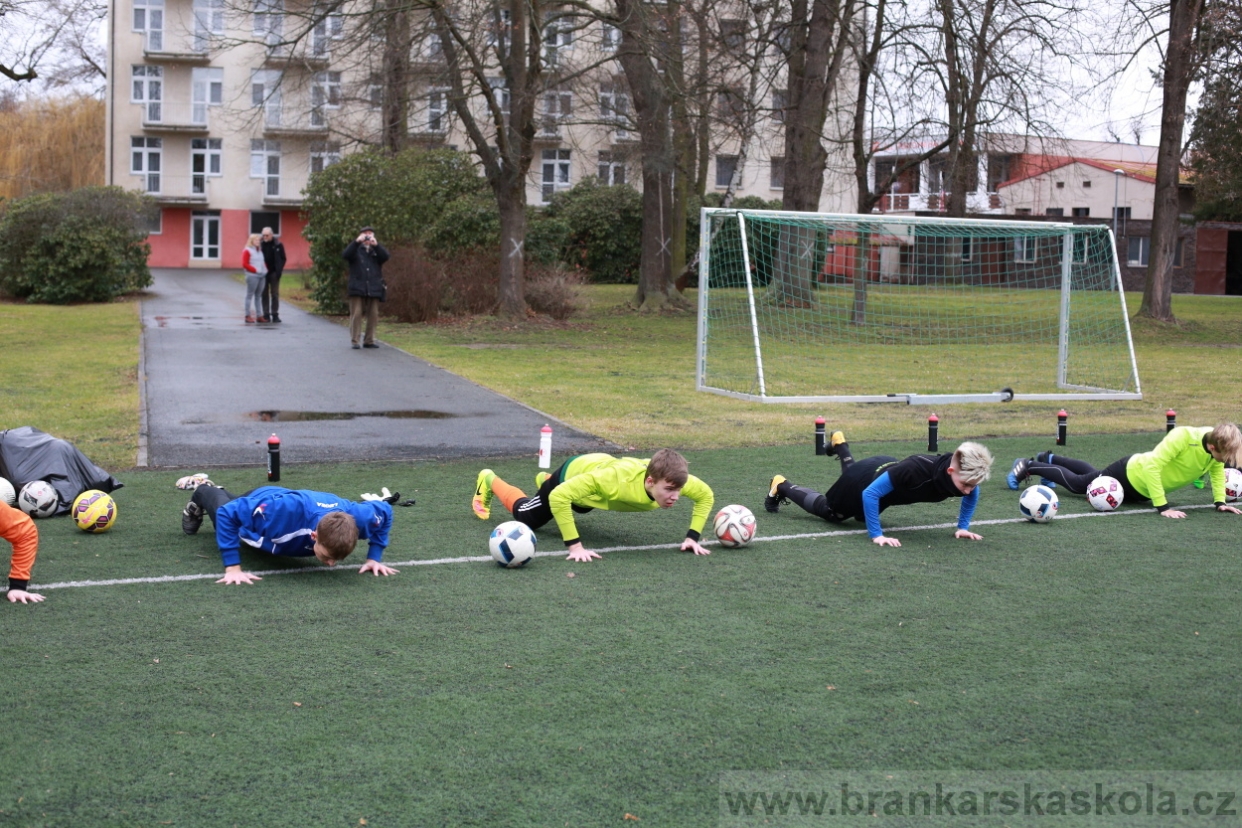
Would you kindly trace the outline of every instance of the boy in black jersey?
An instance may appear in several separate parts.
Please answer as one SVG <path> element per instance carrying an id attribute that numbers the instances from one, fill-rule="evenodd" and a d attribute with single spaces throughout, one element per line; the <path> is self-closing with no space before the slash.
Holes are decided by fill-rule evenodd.
<path id="1" fill-rule="evenodd" d="M 965 442 L 953 452 L 941 455 L 913 455 L 902 460 L 887 456 L 877 456 L 855 461 L 841 431 L 832 435 L 829 454 L 835 454 L 842 463 L 842 475 L 825 494 L 793 484 L 780 475 L 773 476 L 764 506 L 768 512 L 777 513 L 782 500 L 790 500 L 805 510 L 831 522 L 842 522 L 850 518 L 865 522 L 872 541 L 878 545 L 900 547 L 899 540 L 883 535 L 878 515 L 888 506 L 940 502 L 951 497 L 962 497 L 955 537 L 980 541 L 981 536 L 968 530 L 978 499 L 978 485 L 989 478 L 994 457 L 979 443 Z"/>

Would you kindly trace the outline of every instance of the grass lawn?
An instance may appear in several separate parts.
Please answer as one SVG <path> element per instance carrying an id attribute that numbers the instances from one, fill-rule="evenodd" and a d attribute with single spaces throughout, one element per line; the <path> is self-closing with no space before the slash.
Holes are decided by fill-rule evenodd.
<path id="1" fill-rule="evenodd" d="M 3 606 L 0 688 L 11 722 L 0 752 L 0 826 L 593 826 L 611 824 L 706 826 L 721 824 L 721 774 L 860 769 L 1167 769 L 1234 769 L 1242 714 L 1236 700 L 1242 661 L 1237 518 L 1197 508 L 1179 522 L 1143 510 L 1096 516 L 1080 498 L 1062 497 L 1062 516 L 1047 526 L 1016 521 L 1016 497 L 999 476 L 985 485 L 975 525 L 983 542 L 953 540 L 957 501 L 886 511 L 885 530 L 903 541 L 899 549 L 874 547 L 854 524 L 831 526 L 787 505 L 778 516 L 761 511 L 770 474 L 824 487 L 837 476 L 837 463 L 799 447 L 693 451 L 690 466 L 716 489 L 718 504 L 741 502 L 759 513 L 759 537 L 750 547 L 699 558 L 672 550 L 688 522 L 689 504 L 649 515 L 594 513 L 579 518 L 584 538 L 605 557 L 587 565 L 544 556 L 518 571 L 485 562 L 487 528 L 467 510 L 474 465 L 463 462 L 290 467 L 287 484 L 356 493 L 386 485 L 418 498 L 417 507 L 397 510 L 388 561 L 402 570 L 387 580 L 246 556 L 247 569 L 275 570 L 253 587 L 214 585 L 220 566 L 210 530 L 187 538 L 179 530 L 178 472 L 128 472 L 116 528 L 100 537 L 81 534 L 65 518 L 41 521 L 42 549 L 34 574 L 49 600 L 36 606 Z M 1072 450 L 1101 464 L 1159 439 L 1151 434 L 1073 438 Z M 1046 439 L 992 439 L 999 462 L 1046 447 Z M 262 482 L 258 469 L 222 470 L 216 481 L 237 491 Z M 534 476 L 533 462 L 497 462 L 497 471 L 520 483 Z M 883 442 L 858 448 L 902 456 L 921 446 Z M 1188 488 L 1175 502 L 1203 506 L 1210 495 Z M 542 550 L 560 549 L 555 530 L 540 532 Z"/>

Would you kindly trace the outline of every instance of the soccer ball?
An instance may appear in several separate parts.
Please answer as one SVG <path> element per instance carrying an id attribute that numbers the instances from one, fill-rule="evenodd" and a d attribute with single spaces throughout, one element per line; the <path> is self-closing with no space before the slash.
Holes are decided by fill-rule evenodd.
<path id="1" fill-rule="evenodd" d="M 523 566 L 533 558 L 535 552 L 537 540 L 532 530 L 520 521 L 509 521 L 500 524 L 492 531 L 489 541 L 489 548 L 492 556 L 501 567 L 514 568 Z"/>
<path id="2" fill-rule="evenodd" d="M 1019 509 L 1023 517 L 1032 522 L 1041 523 L 1047 523 L 1055 517 L 1059 508 L 1057 494 L 1050 488 L 1043 485 L 1036 485 L 1025 489 L 1019 497 Z"/>
<path id="3" fill-rule="evenodd" d="M 71 514 L 78 528 L 88 533 L 103 533 L 112 527 L 117 514 L 117 508 L 115 502 L 111 496 L 99 490 L 89 490 L 79 495 L 72 504 Z"/>
<path id="4" fill-rule="evenodd" d="M 1225 468 L 1225 493 L 1227 502 L 1235 502 L 1242 498 L 1242 472 L 1234 468 Z"/>
<path id="5" fill-rule="evenodd" d="M 27 514 L 36 518 L 41 518 L 49 516 L 55 513 L 59 506 L 59 497 L 54 487 L 45 480 L 35 480 L 27 483 L 21 490 L 17 499 L 18 506 Z"/>
<path id="6" fill-rule="evenodd" d="M 16 500 L 16 491 L 11 482 L 4 478 L 0 477 L 0 497 L 8 506 L 15 506 Z"/>
<path id="7" fill-rule="evenodd" d="M 1098 511 L 1105 512 L 1114 510 L 1123 502 L 1124 494 L 1121 484 L 1117 479 L 1104 475 L 1100 475 L 1088 487 L 1086 494 L 1091 506 Z"/>
<path id="8" fill-rule="evenodd" d="M 752 512 L 746 507 L 739 505 L 729 505 L 720 510 L 717 514 L 714 521 L 714 530 L 717 538 L 724 547 L 735 548 L 747 545 L 752 539 L 756 532 L 756 520 Z"/>

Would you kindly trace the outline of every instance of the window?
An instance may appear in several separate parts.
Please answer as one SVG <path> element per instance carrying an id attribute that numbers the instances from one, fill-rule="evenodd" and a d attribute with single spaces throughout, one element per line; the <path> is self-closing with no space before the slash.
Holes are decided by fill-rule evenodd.
<path id="1" fill-rule="evenodd" d="M 1054 186 L 1058 189 L 1063 189 L 1065 185 L 1064 181 L 1057 181 Z"/>
<path id="2" fill-rule="evenodd" d="M 222 139 L 198 138 L 191 138 L 191 194 L 207 194 L 207 178 L 222 176 Z"/>
<path id="3" fill-rule="evenodd" d="M 973 254 L 973 238 L 969 237 L 962 237 L 961 254 L 961 262 L 970 262 Z"/>
<path id="4" fill-rule="evenodd" d="M 1184 239 L 1179 238 L 1176 243 L 1173 265 L 1175 268 L 1179 268 L 1183 267 L 1184 243 Z"/>
<path id="5" fill-rule="evenodd" d="M 1130 266 L 1147 266 L 1149 262 L 1150 246 L 1150 241 L 1149 237 L 1142 236 L 1128 237 L 1128 243 L 1127 264 Z"/>
<path id="6" fill-rule="evenodd" d="M 1049 217 L 1064 217 L 1064 208 L 1056 207 L 1057 208 L 1050 207 L 1045 209 L 1045 215 Z"/>
<path id="7" fill-rule="evenodd" d="M 772 117 L 773 121 L 783 124 L 786 118 L 786 111 L 788 107 L 788 94 L 786 90 L 774 90 L 772 94 Z"/>
<path id="8" fill-rule="evenodd" d="M 341 158 L 340 144 L 336 142 L 313 142 L 310 146 L 310 173 L 314 174 L 322 171 L 328 167 L 339 162 Z"/>
<path id="9" fill-rule="evenodd" d="M 1037 239 L 1033 236 L 1021 236 L 1014 239 L 1015 251 L 1015 262 L 1024 263 L 1030 263 L 1036 261 L 1036 247 Z"/>
<path id="10" fill-rule="evenodd" d="M 325 14 L 313 27 L 311 33 L 311 52 L 314 57 L 325 57 L 330 54 L 332 41 L 343 39 L 344 22 L 342 13 L 338 11 L 332 11 Z"/>
<path id="11" fill-rule="evenodd" d="M 194 34 L 194 51 L 207 51 L 212 35 L 222 35 L 224 31 L 224 0 L 193 0 Z"/>
<path id="12" fill-rule="evenodd" d="M 432 89 L 428 95 L 428 110 L 427 131 L 436 133 L 445 132 L 447 128 L 447 105 L 448 89 Z"/>
<path id="13" fill-rule="evenodd" d="M 605 51 L 614 51 L 620 46 L 621 38 L 621 30 L 617 27 L 604 22 L 601 26 L 601 48 Z"/>
<path id="14" fill-rule="evenodd" d="M 715 186 L 721 188 L 725 188 L 729 186 L 732 180 L 737 164 L 738 156 L 728 156 L 722 155 L 716 157 L 716 171 Z"/>
<path id="15" fill-rule="evenodd" d="M 192 120 L 194 124 L 204 125 L 208 123 L 208 107 L 222 105 L 223 68 L 214 68 L 194 67 L 192 71 Z"/>
<path id="16" fill-rule="evenodd" d="M 383 102 L 383 83 L 379 76 L 373 74 L 368 81 L 367 92 L 368 105 L 373 110 L 381 109 Z"/>
<path id="17" fill-rule="evenodd" d="M 987 160 L 988 192 L 996 192 L 1000 183 L 1009 179 L 1010 173 L 1011 155 L 989 155 Z"/>
<path id="18" fill-rule="evenodd" d="M 133 23 L 132 30 L 136 32 L 143 32 L 146 36 L 145 49 L 151 51 L 161 51 L 163 47 L 163 38 L 164 0 L 134 0 L 133 7 Z"/>
<path id="19" fill-rule="evenodd" d="M 253 107 L 264 107 L 266 125 L 270 127 L 277 127 L 281 125 L 281 73 L 277 70 L 254 70 L 252 74 L 251 91 L 251 103 Z"/>
<path id="20" fill-rule="evenodd" d="M 504 78 L 489 78 L 489 84 L 491 87 L 498 106 L 503 114 L 507 116 L 510 111 L 510 105 L 511 97 Z"/>
<path id="21" fill-rule="evenodd" d="M 1088 179 L 1089 180 L 1084 180 L 1082 183 L 1083 188 L 1091 188 L 1092 184 L 1092 181 Z"/>
<path id="22" fill-rule="evenodd" d="M 745 99 L 739 90 L 727 89 L 717 93 L 716 113 L 719 118 L 727 120 L 740 120 L 745 111 Z"/>
<path id="23" fill-rule="evenodd" d="M 281 225 L 281 213 L 278 211 L 251 211 L 250 216 L 250 228 L 249 232 L 252 234 L 261 234 L 264 228 L 271 228 L 274 235 L 279 237 Z"/>
<path id="24" fill-rule="evenodd" d="M 772 157 L 770 160 L 770 189 L 777 190 L 783 189 L 783 181 L 785 169 L 785 157 Z"/>
<path id="25" fill-rule="evenodd" d="M 1131 207 L 1115 207 L 1113 210 L 1113 220 L 1116 227 L 1116 231 L 1119 236 L 1127 236 L 1126 224 L 1131 217 Z"/>
<path id="26" fill-rule="evenodd" d="M 318 127 L 327 126 L 326 110 L 339 109 L 341 98 L 341 73 L 325 71 L 314 73 L 311 89 L 311 125 Z"/>
<path id="27" fill-rule="evenodd" d="M 570 166 L 571 150 L 565 149 L 542 150 L 542 201 L 546 203 L 556 191 L 569 188 L 571 171 Z"/>
<path id="28" fill-rule="evenodd" d="M 191 260 L 218 260 L 220 256 L 220 228 L 221 220 L 219 211 L 194 211 L 191 215 Z"/>
<path id="29" fill-rule="evenodd" d="M 139 230 L 145 230 L 148 235 L 162 235 L 162 210 L 155 210 L 153 211 L 144 211 L 140 214 L 139 223 Z"/>
<path id="30" fill-rule="evenodd" d="M 600 84 L 600 117 L 606 123 L 619 125 L 614 135 L 619 141 L 628 138 L 628 130 L 623 128 L 629 124 L 629 99 L 627 89 L 624 84 L 624 79 L 619 77 Z"/>
<path id="31" fill-rule="evenodd" d="M 745 47 L 746 39 L 746 21 L 737 19 L 721 19 L 720 24 L 720 33 L 721 41 L 727 50 L 740 51 Z"/>
<path id="32" fill-rule="evenodd" d="M 131 137 L 131 173 L 143 176 L 143 190 L 148 193 L 161 193 L 162 149 L 162 139 L 147 137 Z"/>
<path id="33" fill-rule="evenodd" d="M 626 175 L 624 158 L 621 154 L 609 151 L 599 151 L 598 177 L 604 185 L 620 185 L 626 183 Z"/>
<path id="34" fill-rule="evenodd" d="M 143 121 L 157 123 L 162 122 L 162 67 L 154 66 L 137 65 L 132 67 L 132 83 L 131 102 L 144 105 Z"/>
<path id="35" fill-rule="evenodd" d="M 1021 216 L 1028 216 L 1032 214 L 1032 209 L 1028 207 L 1021 208 L 1015 208 L 1014 213 Z"/>
<path id="36" fill-rule="evenodd" d="M 564 54 L 572 47 L 573 37 L 573 19 L 569 17 L 560 17 L 552 20 L 544 28 L 544 59 L 548 66 L 557 66 Z"/>
<path id="37" fill-rule="evenodd" d="M 1090 207 L 1074 207 L 1072 210 L 1072 216 L 1078 218 L 1090 217 Z"/>
<path id="38" fill-rule="evenodd" d="M 492 30 L 487 33 L 487 46 L 495 48 L 499 51 L 507 51 L 509 46 L 509 32 L 512 26 L 510 10 L 505 9 L 498 9 L 492 19 Z"/>
<path id="39" fill-rule="evenodd" d="M 284 13 L 283 0 L 255 0 L 253 18 L 253 35 L 270 48 L 279 45 L 283 39 L 283 19 Z"/>
<path id="40" fill-rule="evenodd" d="M 443 58 L 443 44 L 439 32 L 431 31 L 423 38 L 421 48 L 421 53 L 424 59 L 431 61 L 437 61 Z"/>
<path id="41" fill-rule="evenodd" d="M 560 131 L 560 122 L 568 119 L 571 115 L 572 97 L 570 91 L 560 90 L 548 90 L 543 97 L 543 117 L 541 131 L 543 135 L 558 135 Z"/>
<path id="42" fill-rule="evenodd" d="M 264 180 L 264 196 L 278 196 L 280 192 L 280 175 L 281 145 L 279 141 L 251 139 L 250 177 Z"/>

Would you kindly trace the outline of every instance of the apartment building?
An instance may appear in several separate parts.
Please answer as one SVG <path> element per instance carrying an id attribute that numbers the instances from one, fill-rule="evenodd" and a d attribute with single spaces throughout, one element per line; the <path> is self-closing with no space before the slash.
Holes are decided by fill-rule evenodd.
<path id="1" fill-rule="evenodd" d="M 321 13 L 309 0 L 165 0 L 114 0 L 110 16 L 107 182 L 148 193 L 160 204 L 160 219 L 149 235 L 152 267 L 237 267 L 247 235 L 270 225 L 285 242 L 290 269 L 309 266 L 308 246 L 303 237 L 302 192 L 311 176 L 359 148 L 379 144 L 383 90 L 378 79 L 384 35 L 361 38 L 350 27 L 364 25 L 362 16 Z M 547 26 L 543 44 L 547 83 L 541 102 L 526 200 L 536 206 L 587 177 L 641 186 L 639 143 L 626 83 L 614 55 L 621 33 L 598 21 L 561 16 Z M 413 33 L 410 61 L 412 84 L 407 137 L 416 144 L 472 150 L 467 133 L 450 105 L 443 51 L 437 35 L 424 20 L 425 34 Z M 783 184 L 781 91 L 765 92 L 758 127 L 748 141 L 738 194 L 779 198 Z M 723 127 L 709 143 L 709 190 L 725 191 L 738 163 L 743 138 Z M 854 197 L 848 177 L 828 175 L 821 210 L 850 210 Z M 505 112 L 510 100 L 499 68 L 488 82 Z M 718 24 L 734 45 L 744 35 L 745 24 L 723 18 Z M 494 45 L 496 33 L 483 24 L 472 34 L 482 46 Z M 481 122 L 491 129 L 481 92 L 474 89 Z M 729 116 L 728 94 L 721 94 L 718 115 Z"/>

